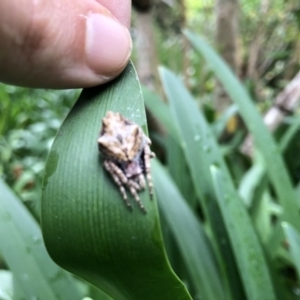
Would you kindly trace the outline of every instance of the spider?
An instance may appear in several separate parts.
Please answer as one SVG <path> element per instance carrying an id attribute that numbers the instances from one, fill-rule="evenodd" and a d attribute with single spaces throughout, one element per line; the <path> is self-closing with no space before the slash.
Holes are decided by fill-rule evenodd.
<path id="1" fill-rule="evenodd" d="M 127 186 L 134 199 L 142 211 L 146 214 L 146 210 L 139 197 L 138 192 L 144 189 L 146 185 L 144 174 L 146 176 L 151 200 L 153 197 L 153 185 L 152 181 L 150 159 L 156 156 L 150 149 L 151 140 L 146 136 L 138 125 L 131 121 L 123 117 L 120 113 L 108 111 L 102 122 L 102 127 L 98 141 L 99 150 L 104 157 L 104 168 L 109 172 L 113 179 L 118 186 L 127 207 L 132 211 L 132 206 L 128 200 L 124 186 Z"/>

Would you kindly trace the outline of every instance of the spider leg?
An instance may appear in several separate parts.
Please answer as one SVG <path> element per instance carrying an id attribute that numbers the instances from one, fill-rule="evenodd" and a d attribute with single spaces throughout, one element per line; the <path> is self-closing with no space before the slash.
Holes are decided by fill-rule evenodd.
<path id="1" fill-rule="evenodd" d="M 128 180 L 127 185 L 131 193 L 134 198 L 134 199 L 139 206 L 141 210 L 145 213 L 147 212 L 143 204 L 140 199 L 134 186 L 137 184 L 132 180 Z"/>
<path id="2" fill-rule="evenodd" d="M 145 171 L 148 183 L 150 198 L 151 199 L 153 199 L 153 185 L 151 173 L 151 168 L 150 159 L 153 157 L 155 157 L 155 154 L 152 152 L 151 151 L 149 145 L 151 142 L 149 138 L 150 143 L 148 142 L 149 143 L 145 146 L 144 153 Z"/>
<path id="3" fill-rule="evenodd" d="M 151 145 L 152 143 L 152 142 L 149 137 L 145 135 L 145 138 L 148 145 Z"/>
<path id="4" fill-rule="evenodd" d="M 138 178 L 137 178 L 139 186 L 139 190 L 141 190 L 145 189 L 146 184 L 145 179 L 143 174 L 138 175 Z"/>
<path id="5" fill-rule="evenodd" d="M 127 198 L 126 192 L 122 184 L 127 184 L 127 179 L 120 169 L 112 162 L 105 160 L 104 162 L 104 166 L 105 168 L 110 174 L 115 182 L 118 186 L 121 193 L 124 201 L 127 207 L 131 210 L 132 210 L 132 206 L 129 202 Z"/>
<path id="6" fill-rule="evenodd" d="M 146 141 L 148 146 L 148 150 L 147 148 L 149 155 L 149 157 L 152 158 L 156 157 L 155 153 L 153 152 L 151 152 L 150 147 L 150 146 L 152 143 L 152 142 L 149 137 L 146 136 Z"/>
<path id="7" fill-rule="evenodd" d="M 140 190 L 140 186 L 139 183 L 131 179 L 129 179 L 126 177 L 127 182 L 126 183 L 128 186 L 128 181 L 132 181 L 131 182 L 132 187 L 136 190 Z"/>

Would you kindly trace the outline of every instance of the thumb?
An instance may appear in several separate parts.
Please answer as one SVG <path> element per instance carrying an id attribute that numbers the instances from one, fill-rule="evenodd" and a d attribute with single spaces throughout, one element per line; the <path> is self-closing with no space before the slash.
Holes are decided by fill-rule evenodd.
<path id="1" fill-rule="evenodd" d="M 18 1 L 2 0 L 0 4 L 0 81 L 12 84 L 33 87 L 56 88 L 64 88 L 87 87 L 107 82 L 120 74 L 128 62 L 132 46 L 131 38 L 128 29 L 117 20 L 106 8 L 96 1 L 68 0 L 52 1 L 22 0 Z M 126 7 L 127 13 L 131 11 Z"/>

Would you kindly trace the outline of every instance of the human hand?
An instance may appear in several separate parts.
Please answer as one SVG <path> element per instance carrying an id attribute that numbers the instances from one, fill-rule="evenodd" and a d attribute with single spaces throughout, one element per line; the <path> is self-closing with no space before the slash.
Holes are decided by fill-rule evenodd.
<path id="1" fill-rule="evenodd" d="M 130 24 L 131 0 L 21 0 L 17 1 L 7 0 L 0 0 L 0 81 L 11 84 L 30 87 L 51 88 L 65 88 L 88 87 L 104 83 L 116 77 L 125 68 L 131 53 L 132 44 L 128 28 Z"/>

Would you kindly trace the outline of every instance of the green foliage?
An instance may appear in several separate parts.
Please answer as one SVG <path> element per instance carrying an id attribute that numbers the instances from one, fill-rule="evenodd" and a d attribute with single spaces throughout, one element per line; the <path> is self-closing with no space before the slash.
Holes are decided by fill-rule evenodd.
<path id="1" fill-rule="evenodd" d="M 222 299 L 224 292 L 216 266 L 210 243 L 205 235 L 202 225 L 191 210 L 170 176 L 162 165 L 154 161 L 153 166 L 154 181 L 160 206 L 167 223 L 170 228 L 179 248 L 190 277 L 191 281 L 189 286 L 194 288 L 196 292 L 205 299 Z"/>
<path id="2" fill-rule="evenodd" d="M 256 173 L 263 179 L 269 171 L 269 180 L 273 183 L 273 187 L 267 184 L 265 180 L 247 180 L 247 184 L 251 185 L 256 192 L 252 193 L 252 202 L 247 202 L 247 206 L 243 205 L 227 169 L 229 167 L 232 173 L 233 166 L 226 167 L 221 156 L 220 146 L 216 144 L 208 125 L 198 111 L 195 100 L 188 93 L 178 79 L 168 71 L 162 70 L 161 74 L 164 87 L 170 103 L 170 112 L 173 116 L 179 133 L 183 150 L 192 175 L 195 190 L 198 191 L 199 200 L 204 211 L 206 223 L 212 230 L 212 242 L 217 244 L 221 233 L 214 229 L 215 215 L 220 208 L 219 222 L 224 221 L 223 225 L 229 236 L 229 241 L 234 254 L 234 259 L 231 263 L 231 267 L 237 265 L 242 281 L 242 285 L 248 299 L 296 299 L 297 295 L 292 293 L 299 287 L 299 282 L 294 277 L 292 287 L 282 277 L 282 269 L 289 268 L 289 264 L 293 262 L 298 271 L 299 231 L 299 203 L 297 199 L 278 148 L 263 124 L 254 107 L 252 101 L 241 85 L 232 74 L 222 61 L 202 39 L 188 32 L 187 36 L 195 47 L 205 58 L 237 106 L 255 140 L 263 159 L 263 164 L 260 163 Z M 234 278 L 225 273 L 224 282 L 229 279 L 225 289 L 229 299 L 241 299 L 234 294 L 239 285 L 233 284 Z M 284 237 L 278 229 L 278 225 L 284 220 L 294 225 L 294 229 L 289 229 L 291 225 L 284 226 L 291 249 L 292 258 L 284 246 Z M 286 146 L 289 135 L 296 131 L 299 123 L 295 121 L 286 135 L 282 144 Z M 218 255 L 218 247 L 216 253 L 221 266 L 227 262 L 223 257 Z M 290 263 L 286 264 L 279 263 L 283 259 Z M 276 200 L 281 202 L 281 208 L 276 204 Z M 273 188 L 277 193 L 274 200 Z M 245 177 L 249 173 L 244 169 Z M 273 217 L 279 218 L 275 223 Z M 268 245 L 273 240 L 272 246 Z"/>
<path id="3" fill-rule="evenodd" d="M 253 135 L 254 141 L 258 149 L 261 153 L 266 163 L 266 168 L 269 174 L 270 180 L 273 182 L 274 188 L 278 195 L 278 199 L 281 203 L 284 209 L 284 218 L 290 222 L 300 230 L 300 226 L 298 208 L 296 196 L 292 188 L 291 182 L 279 151 L 279 148 L 256 110 L 253 103 L 244 88 L 240 85 L 238 81 L 231 71 L 215 53 L 210 48 L 202 39 L 197 37 L 190 32 L 186 32 L 186 35 L 193 45 L 209 62 L 216 75 L 223 84 L 227 92 L 233 101 L 235 102 L 244 121 Z"/>
<path id="4" fill-rule="evenodd" d="M 0 174 L 22 199 L 35 213 L 37 218 L 39 214 L 39 204 L 42 178 L 44 171 L 45 161 L 54 137 L 62 121 L 78 94 L 76 90 L 57 91 L 37 90 L 32 90 L 0 84 Z"/>
<path id="5" fill-rule="evenodd" d="M 236 39 L 237 45 L 238 72 L 240 77 L 244 79 L 254 100 L 259 102 L 259 108 L 263 110 L 272 104 L 274 98 L 299 69 L 299 1 L 295 0 L 286 1 L 282 0 L 267 1 L 251 0 L 234 1 L 238 6 L 238 26 Z M 206 97 L 214 90 L 217 81 L 211 72 L 207 68 L 202 58 L 192 48 L 188 47 L 180 29 L 176 31 L 178 18 L 174 11 L 181 11 L 181 27 L 191 28 L 195 32 L 204 36 L 209 41 L 217 43 L 216 38 L 216 6 L 223 1 L 200 0 L 202 1 L 186 0 L 184 10 L 182 6 L 182 1 L 157 1 L 158 9 L 155 13 L 158 30 L 156 34 L 157 48 L 160 64 L 164 65 L 177 73 L 181 73 L 187 86 L 202 103 L 212 105 L 214 97 Z M 255 76 L 249 79 L 249 66 L 252 57 L 257 57 L 255 65 Z M 168 24 L 167 30 L 161 26 L 161 18 Z M 163 5 L 169 8 L 160 9 Z"/>
<path id="6" fill-rule="evenodd" d="M 109 84 L 84 91 L 64 122 L 53 144 L 47 163 L 44 184 L 42 207 L 42 226 L 45 243 L 51 256 L 58 264 L 102 289 L 109 295 L 115 299 L 183 299 L 191 299 L 184 286 L 170 268 L 164 251 L 155 199 L 151 201 L 148 191 L 141 193 L 141 199 L 147 210 L 146 215 L 141 212 L 137 205 L 133 205 L 132 213 L 125 206 L 118 189 L 102 166 L 103 162 L 98 150 L 97 143 L 101 122 L 107 111 L 117 111 L 127 118 L 138 124 L 147 132 L 143 100 L 137 75 L 133 66 L 129 64 L 121 76 Z"/>
<path id="7" fill-rule="evenodd" d="M 75 279 L 55 265 L 47 253 L 43 241 L 41 231 L 37 223 L 19 200 L 1 180 L 0 182 L 0 189 L 1 193 L 0 204 L 0 250 L 12 272 L 19 291 L 24 299 L 31 299 L 35 298 L 42 299 L 68 299 L 72 300 L 81 298 L 83 295 L 78 291 Z M 14 300 L 19 298 L 14 295 Z"/>
<path id="8" fill-rule="evenodd" d="M 235 190 L 233 183 L 218 146 L 215 141 L 210 128 L 197 108 L 195 102 L 185 89 L 181 82 L 173 75 L 166 70 L 162 70 L 161 74 L 164 87 L 170 101 L 171 111 L 178 126 L 178 130 L 181 138 L 186 146 L 184 150 L 193 177 L 194 185 L 198 192 L 199 197 L 207 215 L 210 225 L 214 231 L 216 240 L 221 232 L 216 230 L 217 226 L 224 226 L 227 230 L 239 268 L 243 278 L 249 299 L 274 299 L 274 294 L 270 281 L 270 276 L 267 271 L 266 264 L 263 258 L 262 250 L 258 243 L 256 235 L 245 210 Z M 216 182 L 215 174 L 210 174 L 213 167 L 222 170 L 223 179 Z M 217 210 L 210 207 L 220 206 L 221 215 L 217 213 Z M 223 216 L 224 225 L 219 221 Z M 224 188 L 220 186 L 220 182 L 224 182 Z M 226 201 L 227 205 L 221 205 Z M 220 198 L 222 195 L 226 200 Z M 181 99 L 185 99 L 184 104 Z M 225 277 L 229 277 L 228 273 Z M 218 203 L 215 203 L 217 198 Z M 201 181 L 198 179 L 202 177 Z"/>

